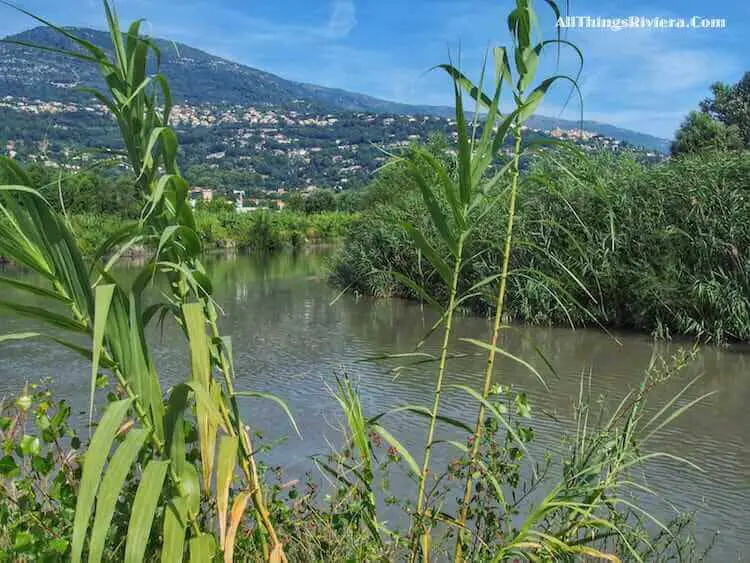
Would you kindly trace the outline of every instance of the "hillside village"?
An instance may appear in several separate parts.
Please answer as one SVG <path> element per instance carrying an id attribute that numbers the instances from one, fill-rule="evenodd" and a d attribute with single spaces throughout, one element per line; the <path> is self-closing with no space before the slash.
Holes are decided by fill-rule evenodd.
<path id="1" fill-rule="evenodd" d="M 393 154 L 397 154 L 411 143 L 426 140 L 435 133 L 455 138 L 455 120 L 437 116 L 395 115 L 360 112 L 317 113 L 306 108 L 212 104 L 179 104 L 172 107 L 171 122 L 182 138 L 183 160 L 192 183 L 237 201 L 236 192 L 244 194 L 242 209 L 260 198 L 282 199 L 273 194 L 297 191 L 308 193 L 321 187 L 341 191 L 364 184 Z M 0 131 L 0 147 L 7 156 L 67 170 L 79 170 L 98 157 L 89 149 L 102 145 L 101 139 L 114 134 L 114 123 L 105 107 L 93 101 L 86 103 L 36 100 L 19 97 L 6 96 L 0 99 L 0 114 L 5 125 Z M 571 140 L 586 150 L 634 151 L 627 143 L 586 130 L 553 128 L 548 130 L 524 127 L 529 136 Z M 657 160 L 661 156 L 652 151 L 640 151 L 644 158 Z M 24 119 L 25 127 L 13 133 L 13 121 Z M 72 132 L 82 128 L 93 133 L 75 136 Z"/>

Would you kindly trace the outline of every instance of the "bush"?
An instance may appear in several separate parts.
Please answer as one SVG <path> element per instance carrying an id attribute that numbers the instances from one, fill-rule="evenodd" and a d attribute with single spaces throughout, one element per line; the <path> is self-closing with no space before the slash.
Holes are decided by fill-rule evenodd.
<path id="1" fill-rule="evenodd" d="M 63 401 L 56 402 L 46 386 L 31 385 L 20 394 L 16 400 L 4 403 L 0 415 L 0 437 L 3 449 L 0 469 L 0 561 L 38 560 L 47 561 L 63 560 L 69 549 L 80 471 L 74 452 L 81 445 L 69 423 L 70 407 Z"/>
<path id="2" fill-rule="evenodd" d="M 515 226 L 519 246 L 512 260 L 513 272 L 509 287 L 508 315 L 518 321 L 539 324 L 599 325 L 655 332 L 662 336 L 682 334 L 719 342 L 750 339 L 750 267 L 745 256 L 750 240 L 746 219 L 749 211 L 750 159 L 747 153 L 719 153 L 683 156 L 657 165 L 644 166 L 631 157 L 604 154 L 572 157 L 566 152 L 542 156 L 529 163 L 519 196 L 521 203 Z M 395 166 L 386 178 L 377 180 L 370 192 L 378 195 L 373 207 L 354 222 L 334 263 L 332 279 L 340 287 L 350 286 L 359 293 L 418 297 L 391 272 L 422 281 L 432 290 L 439 290 L 436 278 L 427 262 L 420 257 L 401 225 L 425 215 L 424 205 L 408 179 Z M 464 271 L 463 289 L 497 272 L 501 251 L 499 243 L 505 220 L 502 205 L 483 218 L 470 245 L 472 255 L 482 256 Z M 489 301 L 484 294 L 464 304 L 479 314 L 487 310 Z M 431 242 L 439 246 L 434 230 L 427 229 Z M 561 158 L 569 173 L 560 173 Z M 402 194 L 398 199 L 387 196 L 391 193 Z"/>

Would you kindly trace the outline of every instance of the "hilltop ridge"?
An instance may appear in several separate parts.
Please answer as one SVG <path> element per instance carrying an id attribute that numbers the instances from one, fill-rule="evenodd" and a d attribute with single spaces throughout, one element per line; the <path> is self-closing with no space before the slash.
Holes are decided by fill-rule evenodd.
<path id="1" fill-rule="evenodd" d="M 175 100 L 189 104 L 250 105 L 268 105 L 309 111 L 330 112 L 338 111 L 452 117 L 455 110 L 444 106 L 412 105 L 379 99 L 368 95 L 288 80 L 274 74 L 215 56 L 195 47 L 162 39 L 154 39 L 161 51 L 161 69 L 169 80 Z M 96 68 L 83 62 L 27 47 L 6 43 L 0 45 L 0 82 L 4 95 L 49 101 L 77 101 L 83 96 L 73 86 L 96 86 L 101 80 Z M 582 123 L 545 116 L 534 116 L 529 123 L 530 127 L 540 129 L 571 129 L 580 128 L 650 150 L 667 152 L 669 140 L 603 123 L 587 120 Z M 45 27 L 37 27 L 6 38 L 59 48 L 71 48 L 71 42 Z M 78 35 L 105 49 L 110 45 L 108 33 L 88 28 L 70 28 Z"/>

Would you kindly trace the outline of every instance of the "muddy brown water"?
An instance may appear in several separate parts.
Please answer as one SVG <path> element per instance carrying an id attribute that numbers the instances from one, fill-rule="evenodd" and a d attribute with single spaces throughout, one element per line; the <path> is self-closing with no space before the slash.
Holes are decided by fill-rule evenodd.
<path id="1" fill-rule="evenodd" d="M 435 365 L 394 372 L 395 364 L 359 361 L 372 356 L 411 351 L 435 320 L 435 314 L 414 303 L 339 295 L 325 283 L 326 255 L 314 252 L 263 259 L 251 256 L 213 257 L 209 261 L 218 301 L 224 309 L 223 332 L 232 336 L 239 388 L 275 393 L 288 403 L 302 432 L 302 440 L 293 434 L 283 413 L 272 403 L 249 398 L 244 407 L 248 422 L 263 430 L 267 440 L 284 439 L 265 455 L 266 463 L 283 465 L 290 479 L 314 470 L 309 456 L 326 452 L 337 439 L 338 410 L 329 390 L 338 374 L 349 373 L 359 387 L 366 412 L 374 414 L 403 404 L 429 404 L 434 379 Z M 643 476 L 649 486 L 666 499 L 642 499 L 642 505 L 666 520 L 678 511 L 696 511 L 697 536 L 705 541 L 718 531 L 718 541 L 709 558 L 713 561 L 735 561 L 750 557 L 750 350 L 703 347 L 684 373 L 654 390 L 651 406 L 663 404 L 697 374 L 703 374 L 679 405 L 713 389 L 719 392 L 686 412 L 656 438 L 650 447 L 686 458 L 702 467 L 703 473 L 669 460 L 650 464 Z M 521 327 L 506 336 L 503 346 L 538 366 L 551 388 L 546 392 L 521 365 L 501 361 L 496 380 L 523 388 L 530 397 L 537 439 L 532 451 L 560 451 L 560 436 L 567 430 L 583 376 L 594 397 L 605 397 L 605 404 L 616 405 L 625 394 L 637 388 L 654 354 L 668 357 L 689 343 L 654 344 L 648 336 L 635 334 L 606 335 L 600 331 Z M 85 362 L 59 346 L 43 341 L 5 342 L 0 348 L 0 395 L 15 394 L 25 382 L 51 378 L 59 395 L 69 400 L 79 412 L 87 405 L 89 369 Z M 165 386 L 184 378 L 187 368 L 185 345 L 175 328 L 168 326 L 152 335 L 157 364 Z M 426 433 L 423 419 L 392 415 L 384 424 L 410 448 L 417 453 Z M 484 361 L 482 355 L 452 361 L 448 376 L 449 382 L 479 387 Z M 468 398 L 456 391 L 447 391 L 443 403 L 443 413 L 469 421 L 475 408 Z M 486 338 L 489 326 L 487 319 L 465 316 L 457 320 L 456 337 Z M 0 312 L 3 333 L 29 329 L 34 324 Z M 549 359 L 558 375 L 556 379 L 538 358 L 535 346 Z M 439 455 L 435 463 L 447 462 L 449 454 Z M 435 351 L 435 342 L 427 342 L 426 351 Z M 127 266 L 119 274 L 129 275 Z"/>

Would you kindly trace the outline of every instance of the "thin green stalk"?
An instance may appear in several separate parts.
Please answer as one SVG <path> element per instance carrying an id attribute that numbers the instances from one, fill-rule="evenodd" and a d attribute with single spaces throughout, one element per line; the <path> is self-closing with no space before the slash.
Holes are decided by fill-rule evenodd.
<path id="1" fill-rule="evenodd" d="M 248 434 L 243 426 L 236 394 L 233 383 L 229 362 L 224 351 L 220 350 L 219 356 L 220 370 L 224 379 L 234 419 L 234 424 L 226 409 L 226 405 L 222 401 L 220 405 L 222 414 L 227 424 L 227 428 L 230 434 L 239 436 L 241 454 L 239 458 L 242 469 L 252 491 L 251 497 L 258 519 L 266 530 L 270 538 L 273 549 L 280 543 L 274 527 L 270 519 L 270 514 L 266 506 L 262 488 L 252 456 L 254 455 Z M 206 315 L 212 335 L 216 339 L 221 338 L 217 323 L 213 320 L 215 316 L 213 305 L 210 300 L 206 300 L 206 306 L 210 308 L 210 314 Z M 268 548 L 264 541 L 263 548 L 265 557 L 269 557 Z M 286 560 L 285 554 L 281 551 L 282 560 Z"/>
<path id="2" fill-rule="evenodd" d="M 446 317 L 444 335 L 436 383 L 434 393 L 434 398 L 426 442 L 424 450 L 424 458 L 421 472 L 419 476 L 419 483 L 417 499 L 415 537 L 413 541 L 412 555 L 411 560 L 415 562 L 419 548 L 419 539 L 423 533 L 429 535 L 429 531 L 421 532 L 425 509 L 425 487 L 430 464 L 432 446 L 443 386 L 443 381 L 446 370 L 450 338 L 452 330 L 453 315 L 455 307 L 461 268 L 464 243 L 464 238 L 462 234 L 459 240 L 451 284 L 450 295 Z"/>
<path id="3" fill-rule="evenodd" d="M 514 148 L 510 199 L 499 290 L 497 296 L 493 329 L 487 359 L 482 394 L 483 399 L 487 399 L 491 390 L 496 353 L 496 349 L 503 317 L 509 267 L 518 184 L 520 173 L 520 160 L 522 139 L 521 126 L 517 123 L 514 129 Z M 484 403 L 480 403 L 476 422 L 468 465 L 463 499 L 458 520 L 459 530 L 464 528 L 468 515 L 469 504 L 473 487 L 473 467 L 479 454 L 481 431 L 484 423 L 485 411 Z M 462 532 L 460 530 L 455 549 L 454 561 L 459 562 L 463 560 L 463 541 Z"/>

